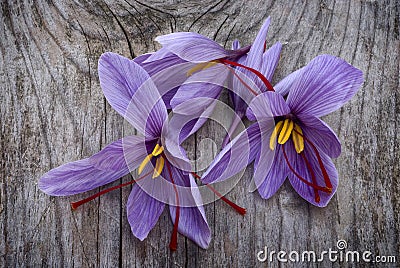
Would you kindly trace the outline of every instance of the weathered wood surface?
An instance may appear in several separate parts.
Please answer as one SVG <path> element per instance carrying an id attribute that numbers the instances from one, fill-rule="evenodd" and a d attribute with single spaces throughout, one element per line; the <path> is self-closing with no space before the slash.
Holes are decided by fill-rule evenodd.
<path id="1" fill-rule="evenodd" d="M 202 1 L 100 1 L 10 1 L 2 1 L 0 12 L 1 157 L 0 214 L 0 266 L 105 267 L 154 266 L 158 267 L 265 266 L 257 261 L 256 254 L 266 246 L 271 250 L 314 250 L 318 252 L 336 247 L 337 239 L 345 239 L 350 250 L 370 250 L 375 255 L 397 255 L 397 264 L 387 264 L 383 267 L 396 267 L 400 261 L 400 156 L 400 145 L 399 34 L 400 4 L 397 0 L 374 1 L 345 0 L 327 1 Z M 68 203 L 88 196 L 98 190 L 74 197 L 56 198 L 45 195 L 37 187 L 37 181 L 43 173 L 61 164 L 89 156 L 129 132 L 123 120 L 106 102 L 100 88 L 97 73 L 97 60 L 104 51 L 113 51 L 129 57 L 158 49 L 154 39 L 157 35 L 178 31 L 195 31 L 210 37 L 227 46 L 237 37 L 243 45 L 252 41 L 263 22 L 269 15 L 273 17 L 268 39 L 269 44 L 280 40 L 284 45 L 281 60 L 274 82 L 302 66 L 319 54 L 327 53 L 341 57 L 362 70 L 366 79 L 363 87 L 353 99 L 340 110 L 324 118 L 337 133 L 343 144 L 342 155 L 335 160 L 340 176 L 340 184 L 336 195 L 326 208 L 316 208 L 303 201 L 287 183 L 271 200 L 263 200 L 255 193 L 247 193 L 248 179 L 243 180 L 227 196 L 248 209 L 248 214 L 242 218 L 220 201 L 205 207 L 212 231 L 212 241 L 208 250 L 200 249 L 190 241 L 179 235 L 179 250 L 171 253 L 168 247 L 172 226 L 167 210 L 145 242 L 141 242 L 132 235 L 126 217 L 126 203 L 130 189 L 112 192 L 72 212 Z M 215 124 L 208 124 L 187 144 L 193 158 L 202 153 L 209 161 L 218 148 L 209 144 L 194 146 L 208 136 L 220 145 L 223 135 L 221 128 Z M 348 266 L 344 263 L 324 261 L 319 267 Z M 287 265 L 295 267 L 312 265 L 308 262 Z M 276 267 L 282 265 L 276 261 L 267 266 Z M 348 265 L 364 267 L 365 263 Z M 251 174 L 250 167 L 246 172 L 248 178 Z"/>

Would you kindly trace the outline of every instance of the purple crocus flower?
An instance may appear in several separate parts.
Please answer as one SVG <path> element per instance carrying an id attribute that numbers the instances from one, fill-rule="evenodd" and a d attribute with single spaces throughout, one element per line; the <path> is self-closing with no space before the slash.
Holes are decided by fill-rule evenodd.
<path id="1" fill-rule="evenodd" d="M 88 191 L 116 180 L 137 168 L 142 177 L 136 179 L 127 203 L 127 215 L 133 234 L 140 240 L 145 239 L 150 231 L 154 226 L 168 202 L 171 217 L 174 224 L 170 247 L 176 250 L 177 236 L 177 231 L 196 242 L 201 248 L 207 248 L 211 239 L 209 226 L 206 219 L 201 197 L 193 177 L 190 173 L 191 167 L 183 149 L 170 137 L 175 137 L 174 130 L 168 123 L 167 108 L 150 76 L 143 68 L 133 61 L 113 53 L 104 53 L 99 60 L 99 73 L 100 83 L 105 96 L 112 107 L 126 119 L 142 136 L 129 136 L 108 145 L 103 150 L 88 158 L 65 164 L 49 171 L 40 178 L 38 185 L 41 190 L 50 195 L 63 196 L 76 194 Z M 99 195 L 73 204 L 73 209 Z"/>
<path id="2" fill-rule="evenodd" d="M 241 48 L 238 42 L 234 42 L 231 50 L 226 50 L 214 41 L 199 34 L 186 32 L 174 33 L 155 38 L 164 47 L 159 51 L 152 55 L 146 62 L 162 58 L 169 53 L 173 53 L 182 59 L 189 62 L 198 63 L 192 71 L 188 72 L 189 75 L 197 71 L 206 69 L 215 66 L 214 72 L 219 76 L 215 78 L 216 82 L 207 84 L 202 81 L 195 83 L 186 83 L 179 88 L 171 101 L 171 106 L 173 108 L 189 100 L 199 98 L 204 101 L 199 101 L 198 106 L 206 107 L 211 106 L 213 100 L 218 98 L 223 88 L 224 81 L 228 80 L 228 84 L 233 86 L 239 91 L 244 85 L 237 85 L 239 80 L 232 78 L 232 74 L 240 72 L 242 77 L 245 75 L 255 77 L 253 71 L 255 70 L 269 79 L 271 79 L 279 59 L 281 47 L 279 42 L 266 51 L 266 38 L 271 18 L 267 18 L 256 37 L 255 41 L 252 45 Z M 237 125 L 245 114 L 247 107 L 246 103 L 241 99 L 242 94 L 254 96 L 246 90 L 237 95 L 233 95 L 233 100 L 234 108 L 238 116 L 232 123 L 232 127 L 228 134 L 232 133 Z M 252 91 L 259 93 L 268 90 L 260 80 L 255 82 L 255 86 Z M 183 114 L 193 114 L 193 109 L 187 104 L 187 110 L 180 108 L 179 112 Z M 230 65 L 241 66 L 242 64 L 247 66 L 247 69 L 239 67 L 235 70 L 231 69 Z"/>
<path id="3" fill-rule="evenodd" d="M 204 175 L 203 182 L 209 183 L 223 180 L 233 175 L 245 167 L 245 160 L 239 166 L 234 159 L 240 157 L 241 148 L 250 146 L 250 150 L 247 163 L 255 159 L 254 170 L 254 181 L 261 196 L 266 199 L 272 196 L 280 187 L 287 177 L 295 190 L 306 200 L 315 205 L 321 207 L 326 206 L 337 189 L 338 179 L 337 171 L 330 157 L 338 157 L 341 152 L 341 144 L 337 137 L 330 127 L 318 118 L 339 109 L 343 105 L 356 93 L 363 81 L 363 76 L 362 72 L 339 58 L 328 55 L 321 55 L 312 60 L 308 65 L 290 75 L 280 82 L 275 92 L 268 92 L 260 94 L 251 102 L 247 111 L 247 118 L 258 121 L 239 135 L 221 151 Z M 289 91 L 286 102 L 282 95 Z"/>

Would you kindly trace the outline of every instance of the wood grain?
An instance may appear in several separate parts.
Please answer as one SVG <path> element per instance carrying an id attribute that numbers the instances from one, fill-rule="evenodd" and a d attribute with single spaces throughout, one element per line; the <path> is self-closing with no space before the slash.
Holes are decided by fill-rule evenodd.
<path id="1" fill-rule="evenodd" d="M 400 98 L 399 79 L 400 47 L 399 35 L 400 5 L 397 0 L 267 1 L 152 1 L 123 0 L 117 1 L 16 1 L 1 1 L 0 18 L 0 114 L 1 118 L 0 221 L 0 266 L 93 267 L 308 267 L 366 267 L 366 264 L 330 262 L 317 263 L 260 263 L 255 255 L 266 246 L 271 250 L 314 250 L 318 252 L 334 247 L 339 239 L 346 240 L 350 250 L 369 250 L 375 255 L 397 255 L 397 264 L 385 264 L 384 267 L 398 267 L 400 260 L 400 143 Z M 72 197 L 48 197 L 37 188 L 37 180 L 47 171 L 64 163 L 89 156 L 113 141 L 131 132 L 124 121 L 104 100 L 97 74 L 97 60 L 104 51 L 111 51 L 132 57 L 160 48 L 153 40 L 158 35 L 179 31 L 195 31 L 207 36 L 228 47 L 235 38 L 243 44 L 249 44 L 268 15 L 273 17 L 267 44 L 281 41 L 284 45 L 281 59 L 274 82 L 307 63 L 317 55 L 326 53 L 341 57 L 364 72 L 366 82 L 355 97 L 340 110 L 323 119 L 337 132 L 342 144 L 342 155 L 335 161 L 340 177 L 339 190 L 325 209 L 313 207 L 300 198 L 287 183 L 270 200 L 264 200 L 255 193 L 248 193 L 247 188 L 253 168 L 248 168 L 245 178 L 227 196 L 246 208 L 248 213 L 242 218 L 220 201 L 206 206 L 206 212 L 212 231 L 212 241 L 208 250 L 201 250 L 189 240 L 179 235 L 179 251 L 171 252 L 168 247 L 172 225 L 167 210 L 145 241 L 141 242 L 132 235 L 126 217 L 125 205 L 130 189 L 124 189 L 107 194 L 72 213 L 68 203 L 89 196 L 98 190 Z M 194 160 L 202 155 L 201 161 L 210 161 L 219 148 L 202 140 L 209 138 L 220 144 L 224 135 L 220 126 L 209 122 L 186 144 Z M 113 184 L 129 180 L 129 175 Z"/>

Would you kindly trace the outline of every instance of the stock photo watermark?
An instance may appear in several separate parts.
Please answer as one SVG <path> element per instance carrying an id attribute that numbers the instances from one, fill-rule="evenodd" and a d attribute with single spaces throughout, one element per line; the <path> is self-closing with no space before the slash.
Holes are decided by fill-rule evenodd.
<path id="1" fill-rule="evenodd" d="M 311 250 L 297 251 L 271 250 L 266 247 L 257 253 L 257 259 L 261 262 L 283 262 L 281 263 L 291 262 L 295 263 L 300 262 L 316 263 L 325 261 L 347 263 L 397 263 L 396 255 L 375 255 L 370 251 L 366 250 L 362 251 L 356 250 L 349 250 L 346 240 L 338 240 L 335 248 L 331 248 L 318 252 Z"/>

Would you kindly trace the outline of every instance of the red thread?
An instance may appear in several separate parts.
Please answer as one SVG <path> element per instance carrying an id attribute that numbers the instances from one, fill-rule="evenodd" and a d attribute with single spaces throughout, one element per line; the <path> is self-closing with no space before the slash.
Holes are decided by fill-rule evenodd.
<path id="1" fill-rule="evenodd" d="M 80 206 L 102 195 L 114 190 L 127 186 L 139 181 L 149 175 L 149 174 L 153 172 L 151 171 L 149 172 L 135 180 L 112 187 L 101 191 L 89 197 L 79 201 L 75 202 L 71 202 L 71 207 L 74 211 L 75 210 Z"/>
<path id="2" fill-rule="evenodd" d="M 241 67 L 248 70 L 252 72 L 260 78 L 263 82 L 269 91 L 275 91 L 273 87 L 266 77 L 263 75 L 258 71 L 252 68 L 241 64 L 236 62 L 225 59 L 219 59 L 220 62 L 224 64 L 227 64 L 235 66 Z"/>

